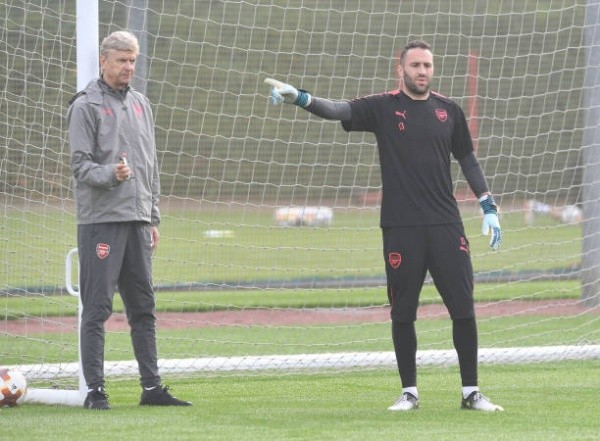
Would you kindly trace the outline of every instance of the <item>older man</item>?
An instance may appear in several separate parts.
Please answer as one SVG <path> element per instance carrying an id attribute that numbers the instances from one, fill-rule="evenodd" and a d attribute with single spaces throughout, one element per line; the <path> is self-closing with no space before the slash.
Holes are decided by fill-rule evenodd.
<path id="1" fill-rule="evenodd" d="M 104 368 L 105 323 L 111 314 L 114 291 L 118 288 L 124 304 L 142 387 L 140 405 L 186 406 L 192 404 L 173 397 L 161 383 L 157 361 L 155 298 L 152 281 L 152 253 L 158 244 L 160 216 L 158 208 L 160 186 L 154 132 L 154 123 L 149 100 L 130 86 L 139 49 L 137 38 L 129 32 L 117 31 L 104 38 L 100 48 L 101 76 L 92 81 L 72 99 L 67 115 L 70 135 L 72 169 L 75 181 L 75 193 L 77 205 L 78 245 L 80 276 L 80 294 L 83 307 L 80 336 L 82 369 L 89 390 L 83 406 L 92 409 L 110 409 L 105 387 Z"/>

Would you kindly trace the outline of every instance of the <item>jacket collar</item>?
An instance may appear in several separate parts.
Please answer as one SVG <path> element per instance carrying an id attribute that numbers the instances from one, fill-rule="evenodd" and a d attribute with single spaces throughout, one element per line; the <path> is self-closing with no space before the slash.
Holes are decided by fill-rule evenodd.
<path id="1" fill-rule="evenodd" d="M 115 89 L 111 87 L 104 81 L 103 77 L 99 77 L 98 83 L 101 89 L 104 93 L 109 93 L 115 96 L 117 96 L 121 98 L 124 98 L 131 89 L 131 86 L 129 85 L 122 89 Z"/>

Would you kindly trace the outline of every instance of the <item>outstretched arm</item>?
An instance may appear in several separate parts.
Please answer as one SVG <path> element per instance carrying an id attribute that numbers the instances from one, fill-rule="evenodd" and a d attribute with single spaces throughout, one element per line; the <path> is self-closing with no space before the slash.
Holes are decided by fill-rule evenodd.
<path id="1" fill-rule="evenodd" d="M 311 104 L 306 107 L 306 110 L 316 115 L 325 119 L 332 120 L 345 121 L 351 119 L 351 105 L 346 101 L 334 101 L 327 99 L 313 97 Z"/>
<path id="2" fill-rule="evenodd" d="M 290 85 L 268 77 L 264 82 L 272 86 L 270 95 L 270 99 L 273 104 L 287 103 L 297 105 L 316 115 L 325 119 L 342 121 L 351 119 L 351 109 L 350 104 L 346 101 L 334 101 L 327 99 L 314 97 L 304 90 L 298 89 Z"/>

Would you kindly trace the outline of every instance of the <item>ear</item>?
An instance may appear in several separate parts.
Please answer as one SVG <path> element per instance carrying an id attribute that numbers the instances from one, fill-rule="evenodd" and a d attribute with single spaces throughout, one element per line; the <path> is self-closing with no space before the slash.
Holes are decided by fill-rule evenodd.
<path id="1" fill-rule="evenodd" d="M 399 89 L 402 89 L 403 87 L 403 69 L 400 63 L 398 63 L 396 67 L 397 78 L 398 80 L 399 85 Z"/>
<path id="2" fill-rule="evenodd" d="M 396 67 L 396 72 L 399 79 L 401 79 L 403 76 L 403 69 L 401 64 L 399 62 Z"/>

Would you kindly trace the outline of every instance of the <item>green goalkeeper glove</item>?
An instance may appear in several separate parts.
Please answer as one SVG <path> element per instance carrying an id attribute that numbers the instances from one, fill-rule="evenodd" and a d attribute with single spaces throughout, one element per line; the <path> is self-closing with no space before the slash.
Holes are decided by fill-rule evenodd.
<path id="1" fill-rule="evenodd" d="M 496 251 L 500 245 L 502 238 L 501 229 L 497 213 L 498 211 L 496 204 L 491 194 L 483 195 L 479 200 L 480 204 L 483 210 L 484 215 L 482 227 L 482 234 L 487 235 L 489 234 L 491 229 L 490 247 L 495 251 Z"/>
<path id="2" fill-rule="evenodd" d="M 273 87 L 272 88 L 270 94 L 270 100 L 274 105 L 282 103 L 294 104 L 304 108 L 310 105 L 312 98 L 310 94 L 304 90 L 298 89 L 290 85 L 271 78 L 267 78 L 263 81 Z"/>

